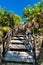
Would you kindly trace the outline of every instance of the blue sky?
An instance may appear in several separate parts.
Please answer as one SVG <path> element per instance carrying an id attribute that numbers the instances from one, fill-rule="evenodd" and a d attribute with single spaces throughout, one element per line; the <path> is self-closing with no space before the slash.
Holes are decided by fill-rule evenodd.
<path id="1" fill-rule="evenodd" d="M 42 0 L 0 0 L 0 7 L 8 9 L 6 10 L 8 11 L 12 10 L 14 13 L 19 15 L 22 16 L 23 9 L 28 5 L 30 4 L 33 8 L 34 3 L 40 2 Z"/>

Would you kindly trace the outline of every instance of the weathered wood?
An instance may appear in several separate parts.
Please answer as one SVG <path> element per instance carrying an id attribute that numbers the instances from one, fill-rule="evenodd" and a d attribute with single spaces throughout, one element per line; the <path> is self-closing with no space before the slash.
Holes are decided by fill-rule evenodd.
<path id="1" fill-rule="evenodd" d="M 34 62 L 33 55 L 33 53 L 31 52 L 21 52 L 17 51 L 19 52 L 15 51 L 11 52 L 12 51 L 8 51 L 5 55 L 6 56 L 2 59 L 6 61 L 10 61 L 14 62 L 12 61 L 17 62 L 25 62 L 29 63 L 30 62 Z"/>
<path id="2" fill-rule="evenodd" d="M 20 43 L 21 44 L 22 43 L 23 45 L 24 41 L 26 43 L 28 41 L 24 40 L 20 41 L 22 40 L 11 40 L 10 43 Z"/>
<path id="3" fill-rule="evenodd" d="M 32 47 L 28 44 L 29 45 L 24 45 L 18 44 L 20 45 L 16 44 L 9 44 L 10 51 L 11 50 L 12 50 L 16 51 L 14 50 L 18 51 L 16 50 L 21 51 L 31 51 Z"/>
<path id="4" fill-rule="evenodd" d="M 25 37 L 27 35 L 14 35 L 14 37 Z"/>
<path id="5" fill-rule="evenodd" d="M 13 33 L 11 33 L 11 39 L 10 39 L 10 33 L 9 32 L 8 39 L 7 40 L 9 41 L 7 43 L 9 43 L 8 48 L 10 49 L 5 54 L 3 57 L 2 60 L 6 61 L 6 62 L 16 62 L 16 63 L 34 63 L 34 58 L 33 57 L 34 57 L 34 55 L 33 52 L 32 52 L 33 48 L 28 44 L 28 41 L 26 40 L 26 35 L 18 34 L 18 35 L 14 35 L 14 36 L 12 35 Z M 21 50 L 23 51 L 21 52 Z M 26 50 L 28 50 L 27 52 Z M 30 52 L 29 52 L 30 49 Z M 13 49 L 13 51 L 12 50 Z M 11 31 L 12 32 L 12 31 Z M 13 36 L 13 37 L 12 36 Z M 6 47 L 5 47 L 6 48 Z"/>
<path id="6" fill-rule="evenodd" d="M 3 57 L 4 57 L 6 50 L 7 52 L 7 48 L 9 41 L 9 39 L 12 33 L 10 32 L 13 30 L 8 30 L 10 31 L 6 33 L 6 36 L 3 35 L 3 41 L 2 39 L 3 43 L 3 55 L 2 53 Z"/>
<path id="7" fill-rule="evenodd" d="M 27 40 L 23 37 L 12 37 L 13 40 Z"/>
<path id="8" fill-rule="evenodd" d="M 3 53 L 2 55 L 4 58 L 5 54 L 5 40 L 3 38 Z"/>

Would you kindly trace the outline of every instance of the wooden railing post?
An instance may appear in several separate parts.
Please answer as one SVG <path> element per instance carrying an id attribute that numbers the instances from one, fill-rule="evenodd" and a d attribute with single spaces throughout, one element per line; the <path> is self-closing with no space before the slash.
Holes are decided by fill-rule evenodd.
<path id="1" fill-rule="evenodd" d="M 34 37 L 34 51 L 33 49 L 34 53 L 35 65 L 38 65 L 36 53 L 36 37 Z"/>
<path id="2" fill-rule="evenodd" d="M 3 37 L 3 54 L 2 54 L 4 58 L 5 54 L 5 46 L 4 48 L 5 44 L 5 41 Z"/>
<path id="3" fill-rule="evenodd" d="M 35 40 L 34 38 L 34 46 L 33 50 L 34 54 L 35 63 L 36 65 L 36 52 L 35 54 L 36 49 L 35 51 L 36 48 L 35 43 L 36 45 Z"/>

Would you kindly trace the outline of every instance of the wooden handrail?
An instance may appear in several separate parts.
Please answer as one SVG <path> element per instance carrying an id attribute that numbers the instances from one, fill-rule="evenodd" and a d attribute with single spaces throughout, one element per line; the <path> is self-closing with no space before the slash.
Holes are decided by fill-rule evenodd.
<path id="1" fill-rule="evenodd" d="M 3 37 L 3 57 L 4 57 L 6 52 L 8 49 L 6 51 L 6 46 L 9 45 L 9 41 L 11 40 L 10 36 L 11 38 L 13 34 L 13 29 L 12 29 L 8 31 L 5 37 Z"/>

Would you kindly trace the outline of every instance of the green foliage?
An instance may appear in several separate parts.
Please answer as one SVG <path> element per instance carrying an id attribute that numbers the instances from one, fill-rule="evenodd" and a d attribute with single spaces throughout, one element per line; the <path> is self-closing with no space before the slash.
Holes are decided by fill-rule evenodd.
<path id="1" fill-rule="evenodd" d="M 43 28 L 43 0 L 41 0 L 41 2 L 38 2 L 37 4 L 34 4 L 34 7 L 33 8 L 29 5 L 26 8 L 24 8 L 24 10 L 23 10 L 23 17 L 25 19 L 26 23 L 32 22 L 31 24 L 33 24 L 32 28 L 33 27 L 33 31 L 34 31 L 34 33 L 37 33 L 38 34 L 39 33 L 39 29 L 41 29 L 40 32 L 42 32 L 42 28 Z M 34 25 L 34 21 L 36 24 Z M 37 28 L 35 28 L 36 26 Z M 38 27 L 37 27 L 38 24 Z M 36 22 L 37 22 L 37 23 Z"/>
<path id="2" fill-rule="evenodd" d="M 10 27 L 6 27 L 8 26 L 4 27 L 1 29 L 7 32 L 10 30 Z"/>
<path id="3" fill-rule="evenodd" d="M 0 31 L 0 36 L 4 35 L 3 34 L 3 31 L 1 29 Z"/>
<path id="4" fill-rule="evenodd" d="M 7 30 L 8 32 L 10 28 L 14 28 L 19 25 L 20 25 L 21 18 L 19 18 L 21 17 L 17 15 L 12 12 L 13 11 L 7 12 L 5 8 L 0 8 L 0 30 L 3 30 L 7 32 Z M 0 34 L 4 33 L 2 32 L 4 31 L 0 31 Z M 2 28 L 1 29 L 1 27 L 2 27 Z"/>
<path id="5" fill-rule="evenodd" d="M 8 26 L 11 27 L 11 28 L 14 27 L 16 25 L 16 23 L 18 24 L 20 24 L 21 19 L 20 16 L 17 15 L 15 14 L 12 11 L 8 12 L 6 10 L 5 8 L 4 9 L 0 8 L 0 23 L 1 23 L 1 26 Z M 15 22 L 17 22 L 15 23 Z"/>

